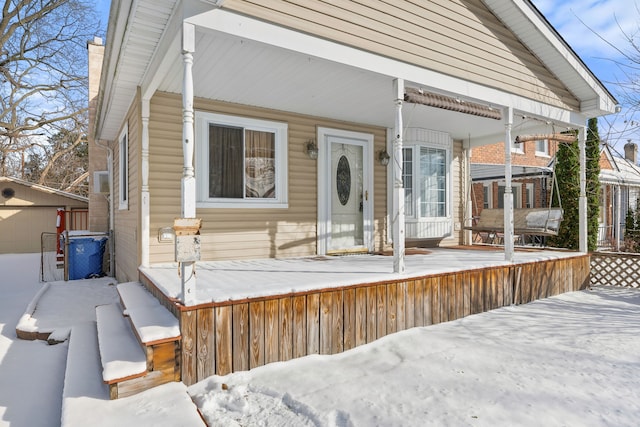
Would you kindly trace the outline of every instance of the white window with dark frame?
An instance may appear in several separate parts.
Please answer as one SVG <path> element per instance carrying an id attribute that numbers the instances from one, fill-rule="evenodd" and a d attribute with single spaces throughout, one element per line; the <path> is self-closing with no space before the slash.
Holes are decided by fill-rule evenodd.
<path id="1" fill-rule="evenodd" d="M 196 112 L 196 170 L 197 206 L 203 208 L 287 208 L 287 137 L 288 127 L 285 123 L 203 112 Z"/>
<path id="2" fill-rule="evenodd" d="M 119 174 L 119 202 L 118 206 L 120 210 L 127 210 L 129 207 L 128 203 L 129 199 L 129 182 L 128 175 L 129 167 L 128 169 L 129 158 L 128 127 L 126 124 L 118 139 L 119 161 L 119 166 L 118 170 Z"/>
<path id="3" fill-rule="evenodd" d="M 485 209 L 489 209 L 493 207 L 493 187 L 492 183 L 484 183 L 483 186 L 483 208 Z"/>
<path id="4" fill-rule="evenodd" d="M 525 192 L 526 190 L 526 208 L 534 208 L 535 206 L 535 188 L 533 183 L 528 183 L 527 182 Z"/>
<path id="5" fill-rule="evenodd" d="M 545 140 L 536 140 L 535 143 L 535 154 L 536 156 L 540 156 L 549 157 L 549 147 L 548 140 L 544 139 Z"/>
<path id="6" fill-rule="evenodd" d="M 522 208 L 522 184 L 518 183 L 512 183 L 513 207 L 517 209 Z M 506 187 L 506 183 L 498 183 L 498 198 L 497 202 L 498 208 L 503 209 L 504 207 L 504 196 Z"/>

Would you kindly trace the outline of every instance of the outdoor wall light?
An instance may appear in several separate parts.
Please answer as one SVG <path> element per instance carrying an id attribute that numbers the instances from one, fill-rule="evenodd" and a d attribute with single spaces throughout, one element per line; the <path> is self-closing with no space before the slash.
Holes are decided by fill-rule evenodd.
<path id="1" fill-rule="evenodd" d="M 378 155 L 378 159 L 379 163 L 383 166 L 387 166 L 388 165 L 390 160 L 390 156 L 386 150 L 381 150 Z"/>
<path id="2" fill-rule="evenodd" d="M 158 230 L 158 242 L 162 243 L 163 242 L 171 242 L 174 240 L 175 234 L 173 227 L 163 227 L 159 229 Z"/>
<path id="3" fill-rule="evenodd" d="M 315 142 L 316 141 L 312 139 L 306 142 L 306 152 L 310 159 L 315 160 L 318 158 L 318 148 Z"/>

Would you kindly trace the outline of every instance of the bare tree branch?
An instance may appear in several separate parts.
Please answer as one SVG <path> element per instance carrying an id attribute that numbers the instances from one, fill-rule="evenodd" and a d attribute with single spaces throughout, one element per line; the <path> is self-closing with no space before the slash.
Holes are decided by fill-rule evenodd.
<path id="1" fill-rule="evenodd" d="M 27 163 L 29 170 L 34 171 L 39 183 L 57 186 L 70 184 L 85 172 L 81 169 L 84 159 L 77 161 L 70 159 L 84 152 L 79 148 L 84 141 L 87 125 L 87 67 L 86 42 L 96 34 L 98 23 L 94 2 L 90 0 L 2 0 L 2 16 L 0 20 L 0 175 L 24 176 Z M 75 168 L 67 173 L 59 173 L 66 168 Z"/>

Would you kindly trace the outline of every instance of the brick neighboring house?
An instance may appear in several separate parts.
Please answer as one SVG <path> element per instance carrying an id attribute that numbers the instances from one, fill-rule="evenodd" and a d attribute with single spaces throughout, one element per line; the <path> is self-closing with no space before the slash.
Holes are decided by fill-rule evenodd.
<path id="1" fill-rule="evenodd" d="M 636 211 L 640 197 L 640 166 L 638 166 L 638 145 L 630 142 L 624 146 L 624 157 L 616 153 L 610 145 L 604 142 L 600 154 L 600 168 L 601 198 L 599 218 L 598 247 L 602 249 L 620 249 L 624 241 L 626 213 L 630 209 Z M 553 185 L 553 161 L 560 142 L 544 140 L 538 140 L 517 144 L 513 143 L 511 148 L 514 203 L 514 208 L 548 207 Z M 471 206 L 467 209 L 468 217 L 477 218 L 484 208 L 503 208 L 503 200 L 505 181 L 505 159 L 504 142 L 472 149 L 471 157 Z"/>
<path id="2" fill-rule="evenodd" d="M 612 147 L 605 143 L 600 151 L 600 160 L 601 206 L 600 204 L 598 247 L 605 249 L 620 249 L 624 241 L 626 213 L 630 209 L 636 212 L 640 195 L 640 168 L 638 164 L 638 145 L 630 142 L 624 146 L 624 157 L 616 153 Z"/>
<path id="3" fill-rule="evenodd" d="M 512 173 L 512 189 L 514 196 L 514 208 L 548 207 L 553 181 L 552 161 L 558 148 L 558 141 L 540 140 L 517 144 L 512 142 L 511 151 Z M 471 206 L 468 210 L 473 218 L 477 217 L 484 208 L 502 208 L 505 183 L 505 151 L 504 142 L 473 148 L 470 159 L 471 165 Z"/>

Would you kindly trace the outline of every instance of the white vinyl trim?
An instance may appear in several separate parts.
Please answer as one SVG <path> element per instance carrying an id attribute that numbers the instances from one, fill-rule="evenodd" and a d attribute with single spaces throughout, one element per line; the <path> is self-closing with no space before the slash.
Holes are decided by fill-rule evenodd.
<path id="1" fill-rule="evenodd" d="M 331 226 L 331 205 L 329 201 L 331 197 L 331 185 L 330 138 L 335 137 L 349 140 L 349 143 L 362 146 L 363 152 L 363 191 L 368 193 L 368 201 L 363 206 L 363 221 L 364 245 L 367 251 L 372 252 L 374 247 L 373 234 L 373 220 L 374 194 L 373 187 L 373 150 L 374 138 L 372 134 L 321 127 L 317 131 L 318 159 L 317 175 L 318 187 L 318 195 L 317 212 L 318 216 L 317 227 L 317 255 L 326 255 L 329 245 Z"/>
<path id="2" fill-rule="evenodd" d="M 196 207 L 201 208 L 288 208 L 287 159 L 287 149 L 288 127 L 287 123 L 248 118 L 207 112 L 197 111 L 195 115 L 196 161 L 196 186 L 197 196 Z M 208 128 L 209 124 L 225 125 L 269 132 L 273 132 L 275 136 L 276 151 L 275 156 L 276 182 L 276 197 L 272 199 L 235 199 L 209 198 L 209 159 Z"/>
<path id="3" fill-rule="evenodd" d="M 119 186 L 118 192 L 119 196 L 119 201 L 118 206 L 119 210 L 127 210 L 129 207 L 128 200 L 129 202 L 129 179 L 128 172 L 129 154 L 128 152 L 129 148 L 128 125 L 126 122 L 118 139 L 119 159 L 119 176 L 118 180 Z"/>

